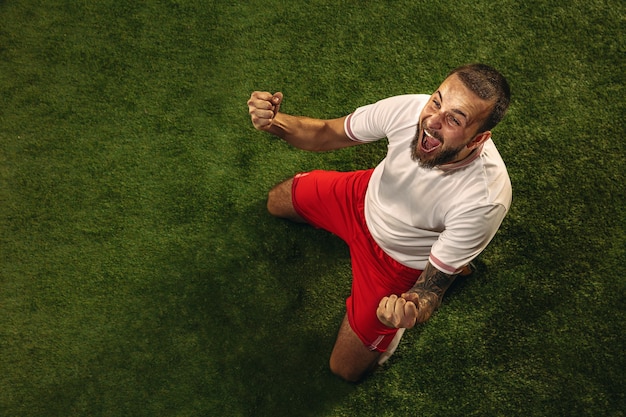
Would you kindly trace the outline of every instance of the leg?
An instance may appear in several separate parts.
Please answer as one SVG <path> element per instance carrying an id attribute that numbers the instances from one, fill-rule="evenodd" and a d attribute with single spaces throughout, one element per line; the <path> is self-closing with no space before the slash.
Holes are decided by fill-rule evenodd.
<path id="1" fill-rule="evenodd" d="M 343 319 L 330 360 L 330 368 L 333 373 L 350 382 L 357 382 L 363 378 L 366 374 L 375 368 L 379 357 L 381 353 L 377 351 L 372 351 L 368 349 L 354 332 L 349 323 L 347 315 Z"/>
<path id="2" fill-rule="evenodd" d="M 383 286 L 382 290 L 375 285 L 370 292 L 370 299 L 357 301 L 360 306 L 358 315 L 364 329 L 368 332 L 366 339 L 371 337 L 371 345 L 384 350 L 395 334 L 379 327 L 384 327 L 376 317 L 375 312 L 381 298 L 394 292 L 399 293 L 411 287 L 415 282 L 415 271 L 411 271 L 409 279 L 394 271 L 395 266 L 380 265 L 375 260 L 373 244 L 367 228 L 362 210 L 363 202 L 372 170 L 343 173 L 332 171 L 315 171 L 300 174 L 277 185 L 270 191 L 267 204 L 268 210 L 274 216 L 300 222 L 305 221 L 294 207 L 292 191 L 295 182 L 297 207 L 309 223 L 332 233 L 345 240 L 351 248 L 353 271 L 355 278 L 364 274 L 368 276 L 374 271 L 384 270 L 392 273 L 392 282 L 399 281 L 402 288 L 399 292 L 394 290 L 394 286 Z M 353 331 L 346 315 L 340 328 L 330 360 L 331 371 L 346 380 L 355 382 L 361 379 L 374 369 L 381 354 L 378 350 L 371 350 Z M 369 286 L 372 281 L 376 281 L 380 277 L 376 276 L 366 280 L 362 285 Z M 389 274 L 385 271 L 384 278 L 390 280 Z M 354 244 L 357 248 L 356 253 L 352 248 Z M 362 253 L 355 260 L 354 255 Z"/>
<path id="3" fill-rule="evenodd" d="M 296 211 L 293 206 L 292 197 L 292 191 L 293 177 L 277 185 L 271 189 L 268 195 L 267 208 L 270 214 L 274 216 L 291 220 L 296 222 L 300 222 L 304 223 L 305 221 Z"/>

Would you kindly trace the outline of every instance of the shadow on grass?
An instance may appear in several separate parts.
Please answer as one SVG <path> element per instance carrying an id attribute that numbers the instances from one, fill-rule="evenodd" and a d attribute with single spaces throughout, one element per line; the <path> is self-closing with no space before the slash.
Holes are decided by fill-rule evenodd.
<path id="1" fill-rule="evenodd" d="M 328 360 L 339 324 L 344 312 L 344 299 L 349 291 L 350 281 L 349 257 L 347 248 L 341 240 L 321 230 L 272 218 L 266 212 L 264 202 L 260 201 L 232 218 L 228 228 L 237 248 L 212 261 L 211 268 L 199 272 L 194 296 L 198 315 L 207 318 L 204 331 L 221 341 L 212 344 L 220 379 L 210 383 L 223 384 L 221 391 L 224 407 L 236 413 L 259 416 L 318 415 L 348 394 L 354 387 L 337 379 L 328 371 Z"/>

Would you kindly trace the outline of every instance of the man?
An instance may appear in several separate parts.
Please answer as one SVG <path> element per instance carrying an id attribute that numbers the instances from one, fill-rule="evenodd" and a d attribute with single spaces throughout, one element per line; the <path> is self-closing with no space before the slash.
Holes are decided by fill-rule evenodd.
<path id="1" fill-rule="evenodd" d="M 487 245 L 496 233 L 511 203 L 511 184 L 504 164 L 491 138 L 491 130 L 505 115 L 510 97 L 509 87 L 503 76 L 491 67 L 481 64 L 473 64 L 454 69 L 432 95 L 407 95 L 393 97 L 359 108 L 349 115 L 338 119 L 324 120 L 288 115 L 279 111 L 283 97 L 282 93 L 254 92 L 248 102 L 252 123 L 256 129 L 272 133 L 298 148 L 311 151 L 328 151 L 388 138 L 388 153 L 375 169 L 344 173 L 320 171 L 299 174 L 277 185 L 269 193 L 267 208 L 272 215 L 300 222 L 306 222 L 334 233 L 346 241 L 350 249 L 353 276 L 352 291 L 346 302 L 347 312 L 339 331 L 330 359 L 331 371 L 349 381 L 358 381 L 393 352 L 404 330 L 428 320 L 439 305 L 445 292 L 458 275 L 466 272 L 469 264 Z"/>

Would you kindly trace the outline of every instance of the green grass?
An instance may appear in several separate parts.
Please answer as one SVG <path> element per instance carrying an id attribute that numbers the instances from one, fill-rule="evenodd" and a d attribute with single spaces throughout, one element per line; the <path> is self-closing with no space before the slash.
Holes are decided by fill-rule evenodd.
<path id="1" fill-rule="evenodd" d="M 0 0 L 0 416 L 624 416 L 624 348 L 626 249 L 625 8 L 622 1 L 464 1 L 248 1 L 237 6 L 225 1 L 171 0 L 123 2 Z M 349 254 L 343 243 L 325 232 L 272 219 L 265 211 L 265 193 L 275 183 L 299 171 L 320 168 L 346 170 L 374 166 L 385 153 L 384 143 L 323 154 L 302 153 L 251 128 L 245 103 L 252 89 L 285 92 L 284 112 L 321 117 L 339 117 L 364 104 L 395 94 L 432 91 L 452 67 L 479 60 L 499 68 L 511 82 L 514 100 L 507 119 L 495 129 L 495 139 L 509 168 L 515 202 L 497 237 L 479 259 L 477 276 L 455 286 L 435 318 L 409 333 L 388 366 L 358 386 L 344 383 L 329 374 L 327 363 L 350 284 Z"/>

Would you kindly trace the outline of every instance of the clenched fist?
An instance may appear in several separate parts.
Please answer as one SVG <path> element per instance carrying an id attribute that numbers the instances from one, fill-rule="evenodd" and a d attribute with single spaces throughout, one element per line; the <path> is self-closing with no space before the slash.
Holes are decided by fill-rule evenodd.
<path id="1" fill-rule="evenodd" d="M 273 94 L 266 92 L 254 91 L 247 103 L 252 123 L 255 128 L 259 130 L 269 130 L 273 123 L 274 119 L 280 108 L 283 99 L 283 95 L 280 91 Z"/>
<path id="2" fill-rule="evenodd" d="M 422 323 L 428 320 L 434 311 L 436 301 L 432 299 L 430 292 L 423 295 L 411 292 L 402 294 L 399 298 L 397 295 L 391 295 L 382 299 L 379 304 L 377 311 L 377 317 L 386 326 L 392 328 L 413 328 L 417 323 Z"/>

